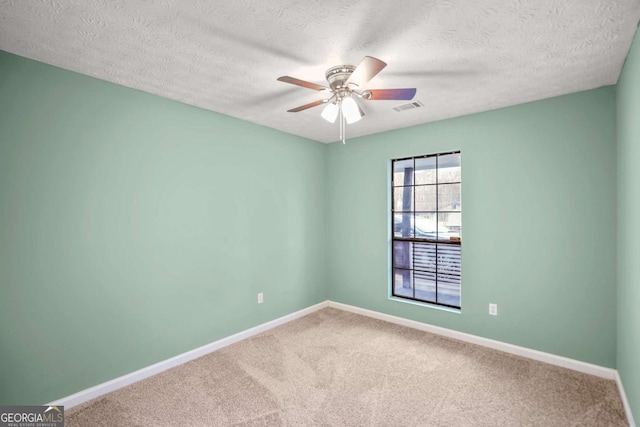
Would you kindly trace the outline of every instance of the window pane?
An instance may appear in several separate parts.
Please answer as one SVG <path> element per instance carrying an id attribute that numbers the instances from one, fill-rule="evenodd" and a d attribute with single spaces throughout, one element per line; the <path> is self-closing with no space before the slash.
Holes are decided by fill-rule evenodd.
<path id="1" fill-rule="evenodd" d="M 437 265 L 438 279 L 442 278 L 445 282 L 457 284 L 459 288 L 461 273 L 461 247 L 458 245 L 444 245 L 440 244 L 437 248 L 438 255 L 437 260 Z"/>
<path id="2" fill-rule="evenodd" d="M 459 293 L 457 294 L 451 294 L 445 291 L 441 290 L 439 284 L 438 293 L 438 304 L 444 304 L 456 307 L 460 307 L 461 298 Z"/>
<path id="3" fill-rule="evenodd" d="M 408 159 L 406 160 L 394 161 L 393 164 L 394 171 L 393 184 L 394 186 L 411 185 L 413 184 L 413 159 Z"/>
<path id="4" fill-rule="evenodd" d="M 438 156 L 438 183 L 462 182 L 461 180 L 460 153 L 450 154 L 446 155 Z"/>
<path id="5" fill-rule="evenodd" d="M 437 277 L 438 291 L 438 302 L 440 303 L 458 306 L 460 305 L 460 277 L 451 276 L 438 273 Z"/>
<path id="6" fill-rule="evenodd" d="M 415 197 L 416 211 L 434 211 L 438 210 L 437 194 L 436 191 L 439 186 L 433 185 L 425 185 L 421 186 L 415 186 Z"/>
<path id="7" fill-rule="evenodd" d="M 426 184 L 436 184 L 436 155 L 431 157 L 423 158 L 419 158 L 415 159 L 415 185 Z"/>
<path id="8" fill-rule="evenodd" d="M 461 211 L 461 184 L 443 184 L 438 186 L 438 211 Z"/>
<path id="9" fill-rule="evenodd" d="M 437 217 L 436 213 L 415 213 L 415 237 L 433 239 L 437 239 Z"/>
<path id="10" fill-rule="evenodd" d="M 404 268 L 408 269 L 412 267 L 411 262 L 412 258 L 411 253 L 411 242 L 401 241 L 394 241 L 394 267 L 399 268 Z"/>
<path id="11" fill-rule="evenodd" d="M 430 272 L 434 274 L 434 279 L 437 266 L 436 251 L 436 244 L 430 243 L 421 243 L 415 242 L 413 248 L 413 268 L 422 272 Z"/>
<path id="12" fill-rule="evenodd" d="M 415 297 L 421 300 L 431 302 L 436 302 L 436 280 L 435 274 L 431 273 L 424 273 L 416 271 L 414 279 L 415 281 Z"/>
<path id="13" fill-rule="evenodd" d="M 394 216 L 394 237 L 413 237 L 412 228 L 412 221 L 413 213 L 395 213 Z"/>
<path id="14" fill-rule="evenodd" d="M 461 213 L 438 213 L 438 240 L 458 240 L 462 237 L 461 234 Z"/>
<path id="15" fill-rule="evenodd" d="M 394 269 L 394 295 L 408 297 L 413 298 L 413 288 L 412 275 L 410 270 Z"/>
<path id="16" fill-rule="evenodd" d="M 393 202 L 394 210 L 399 212 L 402 211 L 413 211 L 413 186 L 408 186 L 404 187 L 393 187 L 393 195 L 394 199 Z"/>

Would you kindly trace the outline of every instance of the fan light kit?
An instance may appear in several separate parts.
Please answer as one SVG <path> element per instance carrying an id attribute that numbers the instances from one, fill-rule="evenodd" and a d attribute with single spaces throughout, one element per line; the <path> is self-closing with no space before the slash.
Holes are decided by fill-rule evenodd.
<path id="1" fill-rule="evenodd" d="M 339 118 L 340 120 L 340 139 L 345 143 L 346 124 L 351 124 L 360 120 L 365 115 L 355 98 L 367 100 L 412 100 L 416 92 L 416 88 L 390 89 L 370 89 L 362 91 L 361 88 L 381 71 L 387 64 L 377 58 L 366 56 L 357 67 L 350 65 L 342 65 L 330 68 L 325 74 L 330 87 L 320 85 L 288 76 L 282 76 L 276 80 L 323 92 L 327 92 L 331 94 L 329 98 L 315 101 L 289 110 L 287 112 L 298 112 L 327 103 L 320 116 L 332 124 Z"/>

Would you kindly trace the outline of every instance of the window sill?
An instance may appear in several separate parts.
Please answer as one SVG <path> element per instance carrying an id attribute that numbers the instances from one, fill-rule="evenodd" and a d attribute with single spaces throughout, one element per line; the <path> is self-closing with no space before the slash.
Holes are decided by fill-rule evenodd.
<path id="1" fill-rule="evenodd" d="M 461 314 L 462 310 L 450 307 L 443 306 L 429 303 L 411 300 L 392 296 L 388 296 L 389 300 L 403 303 L 408 304 L 431 308 L 452 313 Z"/>

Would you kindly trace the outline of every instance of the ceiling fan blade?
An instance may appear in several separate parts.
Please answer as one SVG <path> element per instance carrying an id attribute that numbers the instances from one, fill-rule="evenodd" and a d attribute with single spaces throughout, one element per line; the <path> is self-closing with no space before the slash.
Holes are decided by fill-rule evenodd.
<path id="1" fill-rule="evenodd" d="M 287 76 L 282 76 L 276 80 L 296 85 L 310 89 L 320 91 L 329 90 L 327 87 L 310 82 L 298 79 L 293 77 Z"/>
<path id="2" fill-rule="evenodd" d="M 323 104 L 328 101 L 326 100 L 319 100 L 312 102 L 289 110 L 287 111 L 289 112 L 297 112 L 305 110 L 319 105 Z"/>
<path id="3" fill-rule="evenodd" d="M 382 69 L 386 67 L 386 63 L 376 58 L 368 56 L 365 57 L 353 72 L 347 80 L 345 84 L 354 84 L 361 87 L 378 74 Z"/>
<path id="4" fill-rule="evenodd" d="M 402 89 L 375 89 L 367 90 L 362 93 L 362 98 L 369 100 L 412 100 L 416 93 L 416 88 L 404 88 Z"/>

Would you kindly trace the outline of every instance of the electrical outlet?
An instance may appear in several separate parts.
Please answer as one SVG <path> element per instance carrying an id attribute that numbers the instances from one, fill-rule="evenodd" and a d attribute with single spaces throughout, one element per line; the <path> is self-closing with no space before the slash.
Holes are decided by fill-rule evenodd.
<path id="1" fill-rule="evenodd" d="M 257 297 L 259 305 L 260 304 L 264 303 L 263 302 L 263 293 L 261 292 L 262 293 L 258 293 Z"/>
<path id="2" fill-rule="evenodd" d="M 489 314 L 495 316 L 499 315 L 498 314 L 498 311 L 497 304 L 491 303 L 489 305 Z"/>

